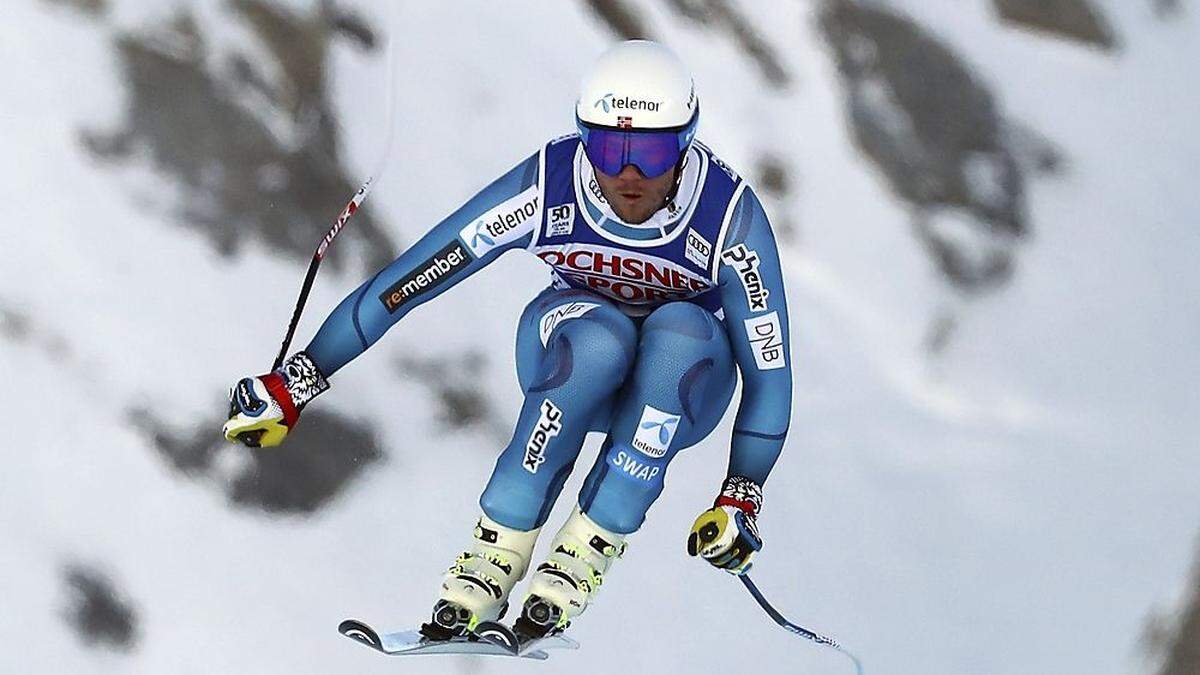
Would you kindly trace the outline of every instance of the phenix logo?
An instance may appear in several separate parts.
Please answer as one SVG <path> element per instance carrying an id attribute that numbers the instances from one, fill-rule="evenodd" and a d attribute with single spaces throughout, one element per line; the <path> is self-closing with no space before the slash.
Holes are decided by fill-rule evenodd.
<path id="1" fill-rule="evenodd" d="M 738 244 L 720 254 L 724 263 L 734 269 L 740 280 L 751 312 L 762 312 L 767 310 L 769 293 L 758 270 L 759 266 L 759 258 L 757 253 L 743 244 Z"/>
<path id="2" fill-rule="evenodd" d="M 539 468 L 544 461 L 547 447 L 550 441 L 559 434 L 562 428 L 563 411 L 548 398 L 543 400 L 540 409 L 540 416 L 527 442 L 523 463 L 525 470 L 532 474 L 536 474 Z"/>
<path id="3" fill-rule="evenodd" d="M 661 106 L 661 102 L 653 101 L 649 101 L 627 97 L 617 97 L 614 93 L 610 92 L 597 99 L 593 105 L 594 108 L 602 108 L 605 113 L 615 110 L 642 110 L 654 112 L 658 111 Z"/>

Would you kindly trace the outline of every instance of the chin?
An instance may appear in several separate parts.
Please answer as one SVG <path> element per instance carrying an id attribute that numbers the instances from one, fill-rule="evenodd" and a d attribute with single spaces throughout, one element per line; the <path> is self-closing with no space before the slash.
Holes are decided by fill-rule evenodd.
<path id="1" fill-rule="evenodd" d="M 631 211 L 623 209 L 619 210 L 614 207 L 614 212 L 627 224 L 635 225 L 643 223 L 653 215 L 653 211 L 648 212 L 644 209 L 639 209 Z"/>

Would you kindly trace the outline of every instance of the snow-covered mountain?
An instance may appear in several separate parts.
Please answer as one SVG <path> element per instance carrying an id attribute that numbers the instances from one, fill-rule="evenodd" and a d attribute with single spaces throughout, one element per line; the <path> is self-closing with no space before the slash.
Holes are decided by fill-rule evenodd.
<path id="1" fill-rule="evenodd" d="M 1192 569 L 1200 513 L 1200 271 L 1198 7 L 1180 0 L 813 0 L 791 3 L 702 0 L 465 3 L 224 0 L 24 0 L 7 4 L 0 27 L 0 131 L 7 161 L 0 187 L 7 219 L 0 245 L 0 359 L 7 466 L 0 483 L 2 673 L 523 672 L 527 664 L 465 657 L 389 661 L 338 637 L 333 627 L 348 615 L 399 628 L 425 618 L 442 573 L 468 539 L 483 486 L 520 403 L 510 355 L 517 314 L 547 278 L 540 262 L 511 255 L 409 317 L 341 373 L 282 449 L 252 453 L 220 442 L 224 390 L 239 376 L 264 370 L 275 353 L 313 246 L 381 153 L 388 123 L 395 140 L 386 172 L 319 276 L 296 342 L 302 346 L 331 308 L 373 270 L 546 139 L 568 130 L 578 76 L 612 39 L 646 35 L 668 42 L 694 67 L 704 112 L 699 136 L 757 186 L 782 240 L 794 332 L 797 395 L 789 444 L 767 487 L 756 579 L 785 615 L 854 647 L 870 674 L 1196 673 L 1200 595 Z M 686 529 L 723 477 L 730 421 L 674 462 L 669 487 L 573 634 L 584 646 L 549 665 L 582 673 L 650 670 L 850 673 L 848 662 L 776 628 L 738 584 L 684 555 Z M 569 483 L 550 524 L 561 522 L 583 477 Z M 388 60 L 394 63 L 395 114 L 386 120 Z"/>

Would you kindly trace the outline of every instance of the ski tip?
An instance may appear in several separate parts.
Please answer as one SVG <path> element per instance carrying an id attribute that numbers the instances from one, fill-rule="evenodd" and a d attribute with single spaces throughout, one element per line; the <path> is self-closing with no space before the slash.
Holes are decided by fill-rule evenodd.
<path id="1" fill-rule="evenodd" d="M 338 631 L 343 635 L 363 643 L 376 649 L 382 649 L 382 643 L 379 636 L 371 627 L 366 624 L 354 619 L 348 619 L 341 622 L 338 627 Z"/>

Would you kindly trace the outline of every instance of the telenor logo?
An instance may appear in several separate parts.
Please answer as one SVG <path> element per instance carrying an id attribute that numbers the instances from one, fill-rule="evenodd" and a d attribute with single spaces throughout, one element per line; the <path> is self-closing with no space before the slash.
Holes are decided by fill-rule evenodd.
<path id="1" fill-rule="evenodd" d="M 481 215 L 477 220 L 461 229 L 459 234 L 476 258 L 480 258 L 495 248 L 516 240 L 536 227 L 537 216 L 540 212 L 538 188 L 532 186 L 524 192 L 513 197 Z"/>
<path id="2" fill-rule="evenodd" d="M 602 108 L 605 113 L 615 110 L 642 110 L 656 112 L 661 108 L 661 101 L 649 101 L 627 97 L 617 97 L 614 93 L 610 92 L 595 101 L 593 108 Z"/>
<path id="3" fill-rule="evenodd" d="M 681 420 L 681 416 L 659 410 L 646 404 L 632 442 L 633 447 L 649 457 L 658 458 L 665 456 Z"/>

